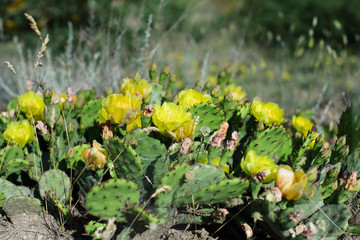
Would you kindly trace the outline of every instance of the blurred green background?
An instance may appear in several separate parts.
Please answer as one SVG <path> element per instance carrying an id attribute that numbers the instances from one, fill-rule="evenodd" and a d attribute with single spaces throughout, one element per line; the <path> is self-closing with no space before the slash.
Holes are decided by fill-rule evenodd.
<path id="1" fill-rule="evenodd" d="M 360 36 L 360 2 L 356 0 L 323 1 L 319 0 L 286 1 L 274 0 L 201 0 L 197 1 L 163 0 L 96 1 L 92 0 L 66 1 L 44 0 L 0 0 L 0 56 L 2 61 L 11 61 L 17 72 L 16 77 L 3 65 L 0 69 L 2 100 L 6 101 L 22 92 L 26 82 L 30 77 L 37 52 L 41 43 L 29 26 L 28 20 L 24 16 L 25 11 L 34 17 L 43 35 L 49 34 L 50 40 L 46 57 L 42 68 L 36 71 L 33 80 L 43 82 L 54 90 L 66 91 L 67 86 L 76 90 L 95 87 L 103 94 L 108 87 L 118 88 L 123 78 L 134 75 L 137 70 L 145 76 L 151 62 L 155 61 L 160 68 L 170 65 L 178 80 L 178 88 L 185 86 L 192 87 L 199 79 L 213 82 L 219 71 L 227 66 L 231 69 L 234 82 L 242 86 L 250 98 L 261 96 L 263 100 L 278 102 L 290 116 L 298 109 L 311 109 L 319 114 L 319 118 L 337 119 L 339 113 L 344 107 L 343 95 L 350 96 L 355 101 L 359 101 L 359 70 L 358 47 Z"/>

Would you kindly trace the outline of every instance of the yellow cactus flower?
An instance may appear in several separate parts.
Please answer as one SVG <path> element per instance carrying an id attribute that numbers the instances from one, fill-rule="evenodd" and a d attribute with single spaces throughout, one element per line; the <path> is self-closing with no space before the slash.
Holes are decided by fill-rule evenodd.
<path id="1" fill-rule="evenodd" d="M 227 85 L 225 88 L 225 95 L 229 93 L 231 94 L 234 101 L 243 102 L 246 98 L 246 93 L 247 92 L 243 91 L 242 87 L 231 84 L 232 85 Z"/>
<path id="2" fill-rule="evenodd" d="M 258 156 L 254 150 L 250 150 L 246 155 L 246 156 L 242 158 L 240 165 L 243 171 L 249 176 L 257 178 L 259 180 L 264 183 L 268 183 L 274 180 L 278 167 L 279 166 L 275 164 L 273 160 L 268 157 L 264 156 Z"/>
<path id="3" fill-rule="evenodd" d="M 10 123 L 4 132 L 3 135 L 6 141 L 17 144 L 18 146 L 23 147 L 28 143 L 30 143 L 34 140 L 34 136 L 35 132 L 33 126 L 30 124 L 28 120 L 21 120 L 19 121 Z"/>
<path id="4" fill-rule="evenodd" d="M 276 174 L 275 181 L 276 187 L 278 187 L 282 193 L 284 197 L 288 200 L 299 200 L 302 196 L 308 183 L 308 178 L 307 176 L 302 169 L 298 170 L 295 174 L 291 167 L 287 165 L 280 165 Z"/>
<path id="5" fill-rule="evenodd" d="M 145 98 L 150 94 L 152 86 L 147 80 L 143 79 L 135 79 L 125 78 L 121 86 L 121 93 L 125 95 L 128 92 L 133 95 L 142 96 L 140 97 Z"/>
<path id="6" fill-rule="evenodd" d="M 280 124 L 283 122 L 283 118 L 284 114 L 283 110 L 275 103 L 270 102 L 266 103 L 266 104 L 259 100 L 254 100 L 250 108 L 250 112 L 258 121 L 262 121 L 266 126 L 270 126 L 274 124 Z"/>
<path id="7" fill-rule="evenodd" d="M 302 116 L 293 116 L 292 120 L 292 124 L 294 128 L 304 136 L 306 137 L 309 131 L 312 129 L 313 125 L 311 121 L 306 118 Z"/>
<path id="8" fill-rule="evenodd" d="M 178 141 L 185 138 L 191 138 L 194 132 L 194 126 L 195 122 L 192 118 L 191 113 L 187 112 L 187 108 L 183 106 L 180 106 L 172 102 L 165 102 L 162 106 L 158 105 L 155 105 L 154 112 L 153 117 L 152 115 L 152 120 L 154 124 L 160 131 L 163 135 L 171 136 L 174 140 Z"/>
<path id="9" fill-rule="evenodd" d="M 104 123 L 108 120 L 113 124 L 129 124 L 138 118 L 141 114 L 140 108 L 141 108 L 142 101 L 141 97 L 132 95 L 127 91 L 126 95 L 118 94 L 112 94 L 108 96 L 102 100 L 102 107 L 99 111 L 100 122 Z"/>
<path id="10" fill-rule="evenodd" d="M 202 103 L 211 102 L 211 100 L 212 100 L 210 95 L 205 95 L 193 89 L 188 89 L 190 90 L 183 90 L 179 92 L 177 96 L 179 100 L 179 105 L 184 106 L 185 106 L 188 108 L 190 108 L 198 104 Z"/>
<path id="11" fill-rule="evenodd" d="M 39 120 L 43 121 L 44 119 L 44 114 L 45 104 L 42 96 L 32 91 L 30 91 L 22 95 L 18 96 L 18 103 L 22 112 L 25 113 L 26 117 L 30 120 L 33 118 L 35 122 L 39 121 Z"/>
<path id="12" fill-rule="evenodd" d="M 107 152 L 96 140 L 93 140 L 93 147 L 91 148 L 84 149 L 81 154 L 81 156 L 85 159 L 86 165 L 89 168 L 94 171 L 97 170 L 104 168 L 104 167 L 107 162 L 108 153 Z"/>

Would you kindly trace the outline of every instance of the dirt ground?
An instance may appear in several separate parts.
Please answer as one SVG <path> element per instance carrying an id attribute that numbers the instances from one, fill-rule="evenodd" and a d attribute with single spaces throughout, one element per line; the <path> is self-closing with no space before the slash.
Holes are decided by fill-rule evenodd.
<path id="1" fill-rule="evenodd" d="M 43 213 L 39 215 L 35 213 L 28 213 L 24 212 L 8 218 L 4 216 L 0 218 L 0 239 L 3 240 L 75 240 L 90 239 L 86 236 L 80 237 L 72 237 L 72 232 L 68 231 L 63 232 L 56 220 L 50 215 Z M 152 230 L 149 229 L 141 233 L 136 234 L 133 239 L 136 240 L 150 239 L 163 240 L 190 240 L 194 239 L 203 240 L 214 240 L 207 231 L 203 228 L 199 228 L 199 230 L 191 231 L 184 229 L 175 229 L 170 220 L 167 225 L 157 226 L 157 228 Z M 117 237 L 112 238 L 117 240 Z"/>

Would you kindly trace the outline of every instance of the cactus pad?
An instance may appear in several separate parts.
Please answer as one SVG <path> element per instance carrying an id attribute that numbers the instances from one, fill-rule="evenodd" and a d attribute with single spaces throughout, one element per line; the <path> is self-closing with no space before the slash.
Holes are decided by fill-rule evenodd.
<path id="1" fill-rule="evenodd" d="M 87 194 L 85 202 L 85 206 L 89 213 L 102 219 L 108 219 L 114 217 L 116 217 L 118 221 L 125 221 L 126 219 L 124 213 L 130 208 L 136 207 L 139 203 L 140 194 L 137 187 L 135 183 L 128 181 L 124 179 L 111 179 L 106 182 L 102 184 L 96 186 Z"/>
<path id="2" fill-rule="evenodd" d="M 218 129 L 221 124 L 225 122 L 225 115 L 223 111 L 220 108 L 213 104 L 207 103 L 202 103 L 204 104 L 199 104 L 189 109 L 189 111 L 192 115 L 193 120 L 194 119 L 199 116 L 199 121 L 196 127 L 195 134 L 194 132 L 193 138 L 200 136 L 201 136 L 201 132 L 200 129 L 204 126 L 209 127 L 210 129 L 210 133 L 211 133 Z"/>
<path id="3" fill-rule="evenodd" d="M 41 197 L 46 198 L 55 198 L 59 201 L 64 204 L 69 201 L 69 196 L 70 192 L 71 184 L 70 178 L 67 176 L 65 172 L 56 169 L 52 169 L 45 172 L 41 177 L 39 183 L 39 190 Z"/>
<path id="4" fill-rule="evenodd" d="M 215 184 L 209 185 L 209 186 L 198 191 L 193 194 L 194 202 L 196 204 L 204 205 L 211 204 L 224 204 L 234 198 L 238 198 L 242 196 L 247 190 L 249 183 L 247 180 L 236 178 L 237 179 L 224 180 L 219 182 Z M 185 196 L 178 200 L 179 205 L 184 204 L 192 204 L 192 198 L 188 196 Z"/>
<path id="5" fill-rule="evenodd" d="M 279 160 L 286 162 L 288 159 L 292 151 L 292 142 L 286 131 L 284 127 L 280 125 L 281 126 L 274 126 L 267 128 L 263 131 L 258 134 L 255 139 L 251 141 L 246 151 L 253 150 L 259 155 L 262 156 L 267 156 L 272 159 L 276 162 Z"/>
<path id="6" fill-rule="evenodd" d="M 121 178 L 125 178 L 134 181 L 138 181 L 143 173 L 143 166 L 140 158 L 130 144 L 126 143 L 122 140 L 117 138 L 118 139 L 109 140 L 105 141 L 103 146 L 107 150 L 109 155 L 108 157 L 110 169 L 111 173 L 113 177 Z"/>

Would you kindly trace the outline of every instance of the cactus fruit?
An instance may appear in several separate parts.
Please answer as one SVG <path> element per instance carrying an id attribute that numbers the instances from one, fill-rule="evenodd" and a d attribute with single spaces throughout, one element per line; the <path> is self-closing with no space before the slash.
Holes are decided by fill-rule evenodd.
<path id="1" fill-rule="evenodd" d="M 89 213 L 102 219 L 106 220 L 110 218 L 115 217 L 119 221 L 125 221 L 126 219 L 125 213 L 129 211 L 128 208 L 135 208 L 139 203 L 140 194 L 137 187 L 135 183 L 124 179 L 111 179 L 104 183 L 96 185 L 86 196 L 85 202 L 85 206 Z"/>

